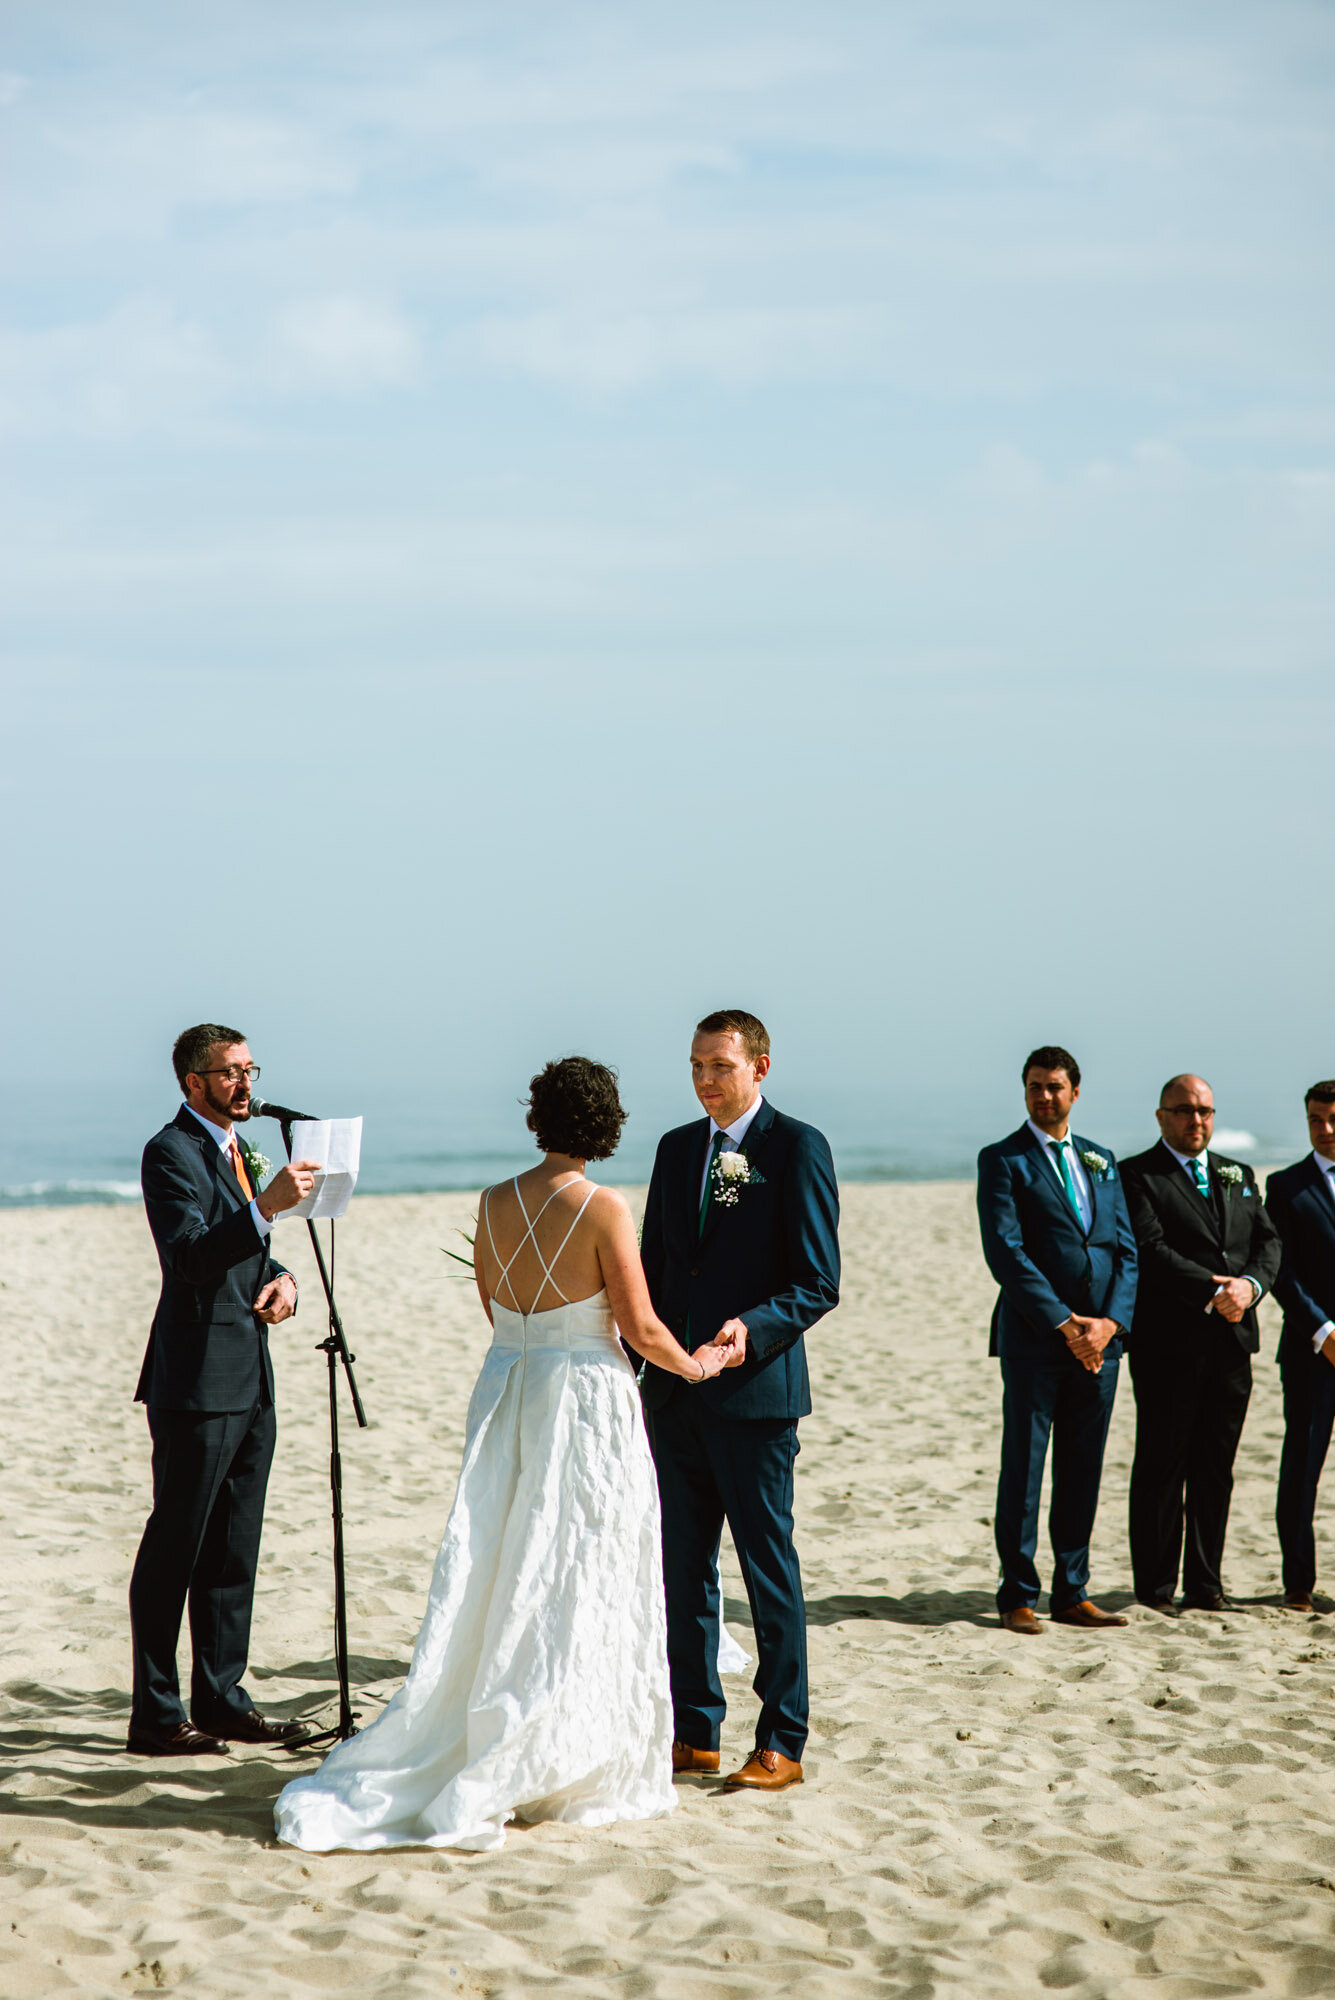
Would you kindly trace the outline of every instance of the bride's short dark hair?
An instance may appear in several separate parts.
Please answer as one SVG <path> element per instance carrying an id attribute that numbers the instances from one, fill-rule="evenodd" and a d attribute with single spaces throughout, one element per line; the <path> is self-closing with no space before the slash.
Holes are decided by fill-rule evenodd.
<path id="1" fill-rule="evenodd" d="M 615 1153 L 627 1115 L 619 1099 L 617 1071 L 583 1056 L 570 1056 L 549 1063 L 531 1079 L 526 1122 L 542 1152 L 566 1154 L 587 1161 L 606 1159 Z"/>

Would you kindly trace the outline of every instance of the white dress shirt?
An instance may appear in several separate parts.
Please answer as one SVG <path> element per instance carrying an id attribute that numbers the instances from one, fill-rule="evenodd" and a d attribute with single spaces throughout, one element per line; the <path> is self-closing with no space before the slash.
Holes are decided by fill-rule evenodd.
<path id="1" fill-rule="evenodd" d="M 1199 1160 L 1205 1171 L 1208 1185 L 1209 1167 L 1209 1149 L 1204 1149 L 1197 1155 L 1188 1155 L 1180 1152 L 1165 1141 L 1165 1147 L 1184 1169 L 1193 1188 L 1199 1193 L 1199 1186 L 1194 1173 L 1194 1161 Z M 1258 1303 L 1263 1294 L 1263 1287 L 1252 1275 L 1243 1273 L 1253 1290 L 1253 1305 Z M 1223 1290 L 1221 1285 L 1205 1308 L 1207 1312 L 1214 1309 L 1214 1301 Z"/>
<path id="2" fill-rule="evenodd" d="M 1321 1171 L 1326 1190 L 1335 1202 L 1335 1162 L 1326 1159 L 1314 1149 L 1311 1156 L 1314 1165 Z M 1326 1339 L 1335 1329 L 1335 1322 L 1329 1319 L 1312 1335 L 1314 1351 L 1320 1355 Z"/>
<path id="3" fill-rule="evenodd" d="M 1047 1156 L 1065 1197 L 1066 1183 L 1057 1151 L 1058 1144 L 1068 1144 L 1067 1160 L 1072 1172 L 1082 1226 L 1088 1234 L 1093 1213 L 1093 1200 L 1089 1180 L 1069 1130 L 1064 1141 L 1058 1142 L 1030 1118 L 1027 1123 L 1030 1130 L 1042 1143 L 1047 1150 Z"/>
<path id="4" fill-rule="evenodd" d="M 723 1131 L 732 1143 L 724 1151 L 738 1151 L 763 1101 L 762 1093 L 758 1093 L 746 1111 L 728 1126 L 720 1127 L 711 1115 L 708 1149 L 700 1186 L 700 1201 L 704 1200 L 714 1138 L 718 1132 Z"/>
<path id="5" fill-rule="evenodd" d="M 228 1155 L 235 1138 L 234 1128 L 222 1128 L 187 1104 L 183 1107 L 196 1119 L 217 1144 L 221 1152 Z M 252 1219 L 261 1239 L 268 1238 L 272 1225 L 271 1220 L 263 1215 L 253 1197 L 249 1204 Z M 227 1164 L 231 1171 L 230 1157 Z"/>

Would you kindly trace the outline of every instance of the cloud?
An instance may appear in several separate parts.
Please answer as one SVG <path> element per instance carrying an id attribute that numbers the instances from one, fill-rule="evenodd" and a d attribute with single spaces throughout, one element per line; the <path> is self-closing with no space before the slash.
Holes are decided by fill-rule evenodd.
<path id="1" fill-rule="evenodd" d="M 215 404 L 230 376 L 209 331 L 186 318 L 160 299 L 128 300 L 97 320 L 36 331 L 0 328 L 0 431 L 13 436 L 71 435 L 109 441 L 171 431 Z"/>
<path id="2" fill-rule="evenodd" d="M 294 300 L 276 315 L 275 338 L 281 373 L 292 387 L 352 392 L 413 381 L 421 363 L 421 343 L 415 326 L 393 306 L 349 294 Z"/>

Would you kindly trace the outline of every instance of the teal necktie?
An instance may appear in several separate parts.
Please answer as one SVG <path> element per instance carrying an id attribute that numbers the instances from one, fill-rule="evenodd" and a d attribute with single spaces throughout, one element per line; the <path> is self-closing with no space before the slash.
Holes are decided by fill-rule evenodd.
<path id="1" fill-rule="evenodd" d="M 1071 1206 L 1083 1230 L 1084 1222 L 1072 1168 L 1068 1156 L 1069 1140 L 1053 1141 L 1053 1149 L 1056 1154 L 1064 1187 Z"/>
<path id="2" fill-rule="evenodd" d="M 704 1187 L 701 1198 L 698 1222 L 698 1234 L 702 1234 L 707 1213 L 712 1201 L 714 1189 L 714 1167 L 727 1139 L 727 1133 L 721 1129 L 715 1134 L 707 1168 Z"/>
<path id="3" fill-rule="evenodd" d="M 1209 1200 L 1209 1185 L 1208 1172 L 1202 1157 L 1198 1155 L 1193 1157 L 1190 1162 L 1190 1169 L 1198 1191 L 1205 1199 Z"/>

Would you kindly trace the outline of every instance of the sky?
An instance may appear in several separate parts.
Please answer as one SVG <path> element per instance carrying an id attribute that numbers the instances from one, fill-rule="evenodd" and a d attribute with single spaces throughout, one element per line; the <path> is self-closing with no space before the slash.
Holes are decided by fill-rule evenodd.
<path id="1" fill-rule="evenodd" d="M 619 1064 L 637 1132 L 692 1115 L 684 1061 L 693 1020 L 717 1004 L 760 1012 L 775 1037 L 774 1099 L 857 1149 L 944 1133 L 961 1156 L 1018 1117 L 1018 1063 L 1035 1042 L 1064 1041 L 1084 1064 L 1086 1125 L 1119 1144 L 1154 1134 L 1149 1110 L 1171 1070 L 1203 1070 L 1227 1124 L 1297 1147 L 1303 1086 L 1335 1071 L 1328 783 L 1333 715 L 1335 12 L 1328 4 L 738 4 L 156 4 L 6 6 L 0 43 L 0 600 L 2 607 L 0 1116 L 14 1133 L 94 1103 L 143 1133 L 171 1110 L 170 1039 L 199 1017 L 241 1024 L 274 1095 L 337 1112 L 371 1108 L 480 1145 L 544 1058 L 576 1048 Z"/>

